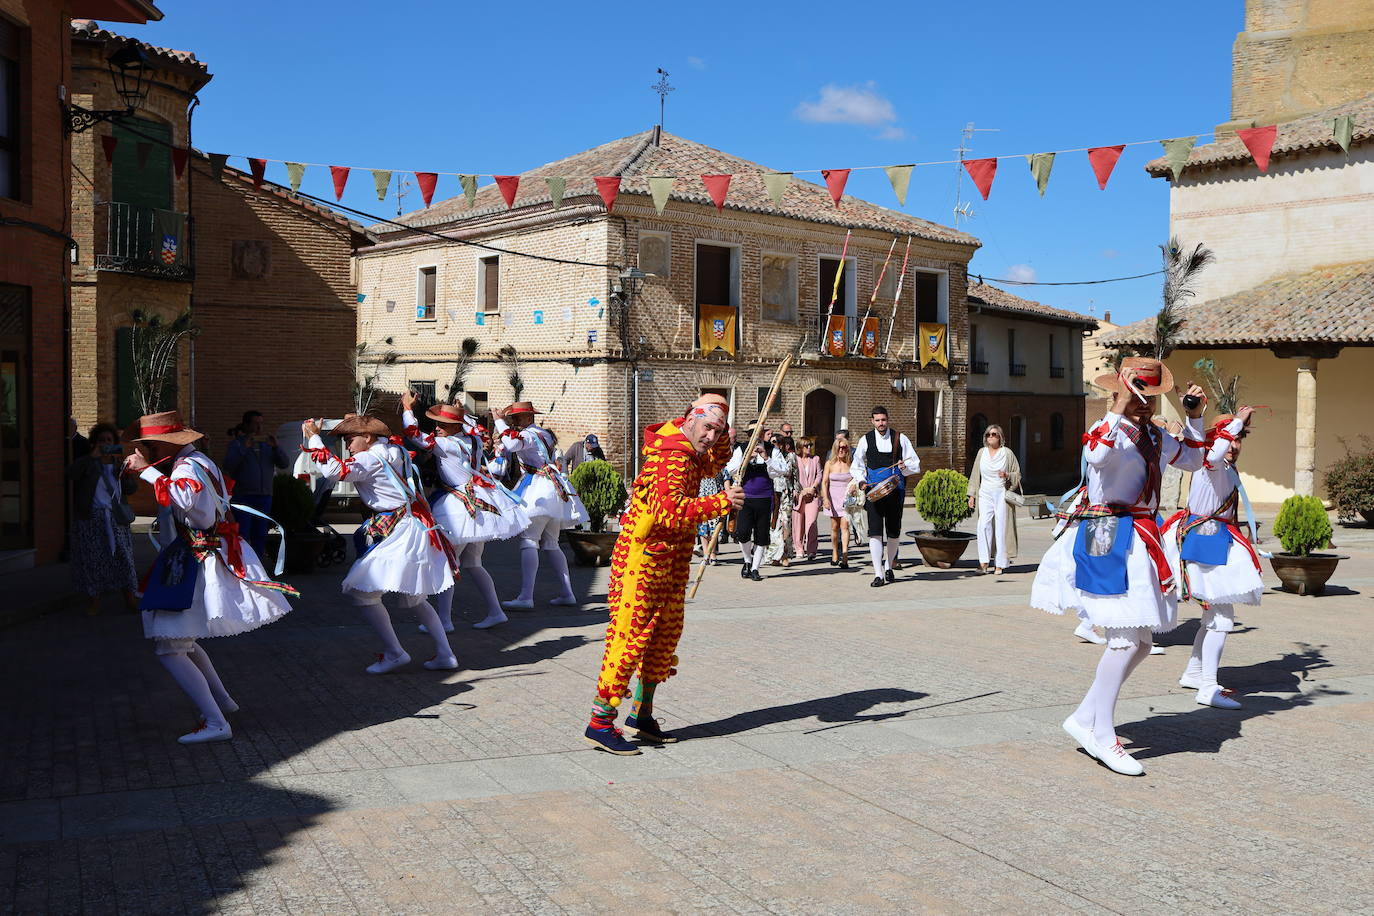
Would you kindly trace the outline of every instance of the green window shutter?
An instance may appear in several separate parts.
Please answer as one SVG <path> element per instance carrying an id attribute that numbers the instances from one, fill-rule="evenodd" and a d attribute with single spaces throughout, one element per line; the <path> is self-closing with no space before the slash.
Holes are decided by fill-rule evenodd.
<path id="1" fill-rule="evenodd" d="M 112 168 L 112 199 L 116 202 L 167 210 L 173 209 L 171 148 L 171 131 L 168 125 L 142 119 L 134 119 L 131 125 L 132 130 L 120 124 L 113 125 L 113 133 L 118 141 L 114 152 Z M 149 152 L 143 168 L 139 167 L 138 146 L 141 142 L 149 144 Z"/>

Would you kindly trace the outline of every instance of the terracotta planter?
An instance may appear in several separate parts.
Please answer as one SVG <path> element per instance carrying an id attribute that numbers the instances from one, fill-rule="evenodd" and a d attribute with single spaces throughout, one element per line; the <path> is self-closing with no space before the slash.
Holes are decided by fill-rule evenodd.
<path id="1" fill-rule="evenodd" d="M 593 532 L 568 529 L 564 531 L 564 536 L 572 551 L 575 560 L 580 566 L 610 566 L 613 551 L 619 532 Z"/>
<path id="2" fill-rule="evenodd" d="M 1334 572 L 1339 561 L 1349 557 L 1329 554 L 1312 554 L 1304 556 L 1285 553 L 1275 553 L 1271 558 L 1271 565 L 1282 584 L 1282 590 L 1306 596 L 1319 596 L 1324 593 L 1326 584 Z"/>
<path id="3" fill-rule="evenodd" d="M 939 535 L 932 531 L 919 531 L 914 533 L 916 543 L 925 563 L 930 566 L 942 569 L 951 568 L 962 556 L 968 547 L 975 539 L 974 535 L 961 532 L 951 532 L 946 535 Z"/>

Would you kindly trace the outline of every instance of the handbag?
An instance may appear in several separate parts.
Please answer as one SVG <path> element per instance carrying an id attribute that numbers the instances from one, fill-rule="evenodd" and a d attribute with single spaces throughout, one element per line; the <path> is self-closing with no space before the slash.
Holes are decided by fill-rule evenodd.
<path id="1" fill-rule="evenodd" d="M 1006 490 L 1004 494 L 1005 501 L 1010 505 L 1014 507 L 1022 507 L 1026 505 L 1026 500 L 1019 482 L 1016 490 Z"/>
<path id="2" fill-rule="evenodd" d="M 116 500 L 111 502 L 111 514 L 114 522 L 123 526 L 127 527 L 132 525 L 136 518 L 136 514 L 130 505 L 126 502 L 122 500 Z"/>

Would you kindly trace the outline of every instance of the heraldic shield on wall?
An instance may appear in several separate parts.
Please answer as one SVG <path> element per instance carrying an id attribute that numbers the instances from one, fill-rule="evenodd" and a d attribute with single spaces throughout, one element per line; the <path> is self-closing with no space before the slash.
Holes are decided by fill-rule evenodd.
<path id="1" fill-rule="evenodd" d="M 698 329 L 699 347 L 702 355 L 708 355 L 717 349 L 723 349 L 733 357 L 736 352 L 737 324 L 737 310 L 731 306 L 705 305 L 698 305 Z"/>
<path id="2" fill-rule="evenodd" d="M 921 323 L 918 328 L 919 360 L 920 367 L 923 368 L 932 361 L 948 368 L 947 328 L 946 324 Z"/>

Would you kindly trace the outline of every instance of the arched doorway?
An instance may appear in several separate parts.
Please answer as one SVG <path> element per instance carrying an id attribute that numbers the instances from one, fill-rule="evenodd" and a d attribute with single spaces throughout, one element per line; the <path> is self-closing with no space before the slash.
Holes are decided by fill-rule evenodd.
<path id="1" fill-rule="evenodd" d="M 808 393 L 804 400 L 803 434 L 814 438 L 816 442 L 816 454 L 825 460 L 835 437 L 837 418 L 837 399 L 835 393 L 825 388 L 818 388 Z"/>

